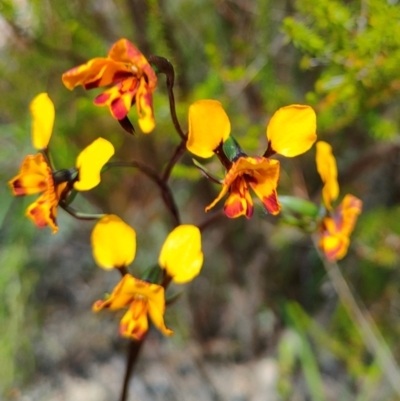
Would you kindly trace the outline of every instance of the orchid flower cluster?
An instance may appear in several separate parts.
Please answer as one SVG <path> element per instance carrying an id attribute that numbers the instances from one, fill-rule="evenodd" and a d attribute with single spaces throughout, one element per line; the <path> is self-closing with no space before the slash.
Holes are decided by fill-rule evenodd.
<path id="1" fill-rule="evenodd" d="M 41 93 L 34 98 L 30 106 L 32 118 L 32 143 L 37 153 L 24 158 L 19 173 L 8 182 L 15 196 L 41 194 L 26 210 L 26 215 L 39 228 L 49 227 L 54 234 L 58 231 L 57 216 L 59 207 L 78 219 L 96 219 L 91 238 L 94 259 L 99 267 L 106 270 L 118 270 L 121 274 L 121 280 L 107 297 L 94 303 L 93 311 L 126 309 L 118 328 L 121 335 L 137 341 L 144 340 L 149 327 L 149 319 L 158 330 L 169 337 L 173 332 L 164 322 L 164 313 L 167 305 L 166 290 L 171 281 L 181 284 L 191 281 L 200 273 L 203 262 L 200 228 L 193 224 L 182 224 L 168 181 L 172 169 L 185 149 L 202 160 L 217 156 L 226 172 L 223 178 L 215 177 L 198 159 L 193 162 L 204 175 L 220 186 L 219 194 L 205 208 L 206 213 L 226 197 L 223 210 L 227 218 L 253 217 L 255 205 L 251 190 L 265 211 L 274 216 L 281 213 L 281 220 L 305 228 L 300 223 L 307 219 L 307 230 L 315 233 L 319 239 L 319 247 L 329 260 L 335 261 L 345 257 L 350 243 L 349 239 L 362 208 L 362 201 L 352 195 L 347 195 L 335 209 L 332 205 L 339 196 L 336 162 L 329 144 L 322 141 L 317 142 L 316 114 L 310 106 L 298 104 L 289 105 L 276 111 L 266 128 L 267 147 L 261 156 L 248 156 L 231 133 L 230 121 L 220 101 L 208 99 L 198 100 L 189 107 L 187 131 L 182 130 L 176 116 L 173 91 L 174 73 L 172 65 L 163 57 L 151 56 L 147 59 L 128 39 L 120 39 L 111 48 L 107 56 L 93 59 L 64 73 L 61 80 L 69 90 L 81 85 L 86 89 L 107 88 L 94 99 L 95 106 L 107 106 L 112 116 L 129 134 L 135 131 L 128 115 L 132 106 L 136 105 L 138 126 L 144 134 L 154 131 L 156 121 L 152 98 L 160 74 L 166 74 L 172 120 L 182 141 L 163 175 L 137 162 L 130 162 L 131 166 L 139 169 L 160 186 L 168 209 L 174 217 L 175 226 L 166 239 L 159 253 L 158 263 L 140 277 L 135 277 L 128 269 L 136 254 L 136 231 L 115 214 L 88 217 L 71 207 L 76 192 L 89 191 L 100 183 L 102 172 L 122 164 L 111 161 L 115 153 L 113 145 L 105 138 L 98 138 L 78 155 L 75 166 L 58 170 L 52 163 L 49 145 L 55 117 L 55 108 L 47 93 Z M 277 196 L 281 165 L 276 155 L 292 158 L 308 151 L 316 143 L 317 170 L 323 183 L 321 204 L 288 196 Z"/>

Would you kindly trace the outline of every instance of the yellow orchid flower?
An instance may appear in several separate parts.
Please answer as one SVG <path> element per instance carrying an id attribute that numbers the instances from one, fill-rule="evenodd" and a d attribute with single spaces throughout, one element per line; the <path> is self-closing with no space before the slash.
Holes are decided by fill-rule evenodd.
<path id="1" fill-rule="evenodd" d="M 157 85 L 157 76 L 149 63 L 142 53 L 130 42 L 126 39 L 119 39 L 111 48 L 106 58 L 95 58 L 62 74 L 62 80 L 65 86 L 71 90 L 80 84 L 86 89 L 108 86 L 112 86 L 94 99 L 94 104 L 98 106 L 108 106 L 113 117 L 119 121 L 126 119 L 131 106 L 136 103 L 137 110 L 139 117 L 138 121 L 141 129 L 144 133 L 150 133 L 155 127 L 154 113 L 152 102 L 152 95 Z"/>
<path id="2" fill-rule="evenodd" d="M 327 142 L 319 141 L 316 145 L 316 158 L 317 170 L 320 175 L 324 185 L 322 192 L 322 196 L 327 212 L 320 225 L 320 237 L 319 246 L 329 260 L 334 261 L 342 259 L 346 255 L 350 242 L 350 236 L 354 229 L 358 216 L 362 210 L 362 201 L 353 195 L 347 194 L 336 209 L 332 208 L 332 203 L 339 197 L 339 186 L 337 180 L 337 166 L 335 158 L 333 155 L 331 146 Z"/>
<path id="3" fill-rule="evenodd" d="M 174 332 L 165 326 L 163 315 L 165 311 L 165 299 L 164 288 L 160 285 L 149 283 L 133 277 L 129 274 L 126 274 L 117 285 L 109 297 L 105 300 L 98 300 L 93 306 L 93 311 L 97 312 L 103 309 L 118 310 L 129 306 L 128 310 L 120 321 L 120 334 L 125 337 L 131 338 L 135 340 L 142 340 L 148 330 L 148 315 L 154 324 L 163 334 L 169 336 Z"/>
<path id="4" fill-rule="evenodd" d="M 57 215 L 57 207 L 62 200 L 66 198 L 73 185 L 76 190 L 81 191 L 90 190 L 99 184 L 101 169 L 114 153 L 114 148 L 110 142 L 102 138 L 98 138 L 82 151 L 78 157 L 75 169 L 67 170 L 53 171 L 47 160 L 42 153 L 27 156 L 22 163 L 19 174 L 9 181 L 12 193 L 16 196 L 22 196 L 41 193 L 40 197 L 27 208 L 26 216 L 32 220 L 38 228 L 49 226 L 55 234 L 58 230 L 56 219 Z M 33 146 L 40 150 L 46 150 L 51 136 L 54 119 L 54 105 L 46 93 L 41 93 L 33 99 L 30 106 L 32 117 L 32 136 Z"/>
<path id="5" fill-rule="evenodd" d="M 322 221 L 320 228 L 321 237 L 319 242 L 319 246 L 329 260 L 334 261 L 342 259 L 347 253 L 348 248 L 350 244 L 350 236 L 354 229 L 358 216 L 362 210 L 362 201 L 352 195 L 347 194 L 337 208 L 333 212 L 331 216 L 325 217 Z"/>
<path id="6" fill-rule="evenodd" d="M 217 198 L 206 208 L 206 212 L 210 209 L 229 192 L 229 194 L 224 206 L 226 217 L 235 218 L 243 215 L 249 218 L 253 215 L 253 201 L 250 194 L 250 187 L 262 202 L 266 210 L 275 216 L 281 210 L 276 191 L 280 173 L 280 166 L 279 161 L 267 158 L 276 153 L 289 157 L 294 157 L 308 150 L 316 140 L 316 118 L 314 110 L 310 106 L 300 105 L 291 105 L 280 109 L 274 114 L 267 128 L 268 148 L 263 157 L 249 157 L 240 150 L 231 157 L 224 153 L 228 161 L 223 162 L 228 171 L 222 182 L 222 189 Z M 189 128 L 187 146 L 188 150 L 198 156 L 206 158 L 216 154 L 221 158 L 221 153 L 225 152 L 224 145 L 230 141 L 230 122 L 221 104 L 214 100 L 201 100 L 191 105 L 189 111 Z"/>
<path id="7" fill-rule="evenodd" d="M 41 153 L 36 155 L 30 155 L 26 157 L 21 166 L 19 174 L 8 182 L 12 191 L 15 196 L 21 196 L 42 193 L 42 195 L 26 209 L 26 216 L 32 220 L 38 228 L 42 228 L 49 226 L 52 230 L 54 235 L 59 229 L 56 222 L 57 212 L 57 206 L 60 200 L 63 196 L 67 187 L 67 183 L 55 184 L 51 169 Z"/>
<path id="8" fill-rule="evenodd" d="M 199 274 L 203 263 L 203 254 L 201 250 L 201 234 L 199 229 L 193 225 L 180 225 L 173 230 L 168 236 L 163 245 L 159 257 L 159 264 L 161 268 L 165 269 L 168 275 L 171 276 L 175 283 L 182 284 L 190 281 Z"/>
<path id="9" fill-rule="evenodd" d="M 105 308 L 112 310 L 116 310 L 129 307 L 120 323 L 120 334 L 124 336 L 139 340 L 143 338 L 148 329 L 148 316 L 162 333 L 169 336 L 173 332 L 165 326 L 163 317 L 165 310 L 165 289 L 161 286 L 135 278 L 129 274 L 125 274 L 123 278 L 106 300 L 96 302 L 92 308 L 96 312 Z M 94 227 L 91 238 L 94 258 L 97 264 L 103 269 L 126 268 L 134 259 L 136 251 L 136 233 L 132 228 L 115 215 L 106 215 Z M 160 265 L 175 282 L 184 283 L 189 281 L 199 274 L 203 261 L 203 255 L 201 251 L 201 239 L 200 230 L 192 225 L 180 225 L 169 234 L 162 248 L 159 259 Z"/>

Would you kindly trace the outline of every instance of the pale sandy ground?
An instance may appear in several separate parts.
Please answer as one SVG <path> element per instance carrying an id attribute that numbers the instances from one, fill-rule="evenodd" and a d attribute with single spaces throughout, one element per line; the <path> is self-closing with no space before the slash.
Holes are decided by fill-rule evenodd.
<path id="1" fill-rule="evenodd" d="M 277 366 L 275 361 L 267 358 L 240 364 L 213 362 L 200 362 L 193 347 L 177 350 L 169 349 L 160 353 L 159 346 L 155 343 L 149 343 L 143 353 L 134 378 L 131 382 L 129 401 L 274 401 L 279 399 L 276 392 L 277 374 Z M 116 356 L 105 362 L 91 363 L 86 373 L 89 377 L 84 377 L 61 371 L 51 378 L 39 376 L 35 382 L 20 394 L 17 401 L 103 401 L 118 400 L 124 369 L 125 361 L 121 356 Z"/>

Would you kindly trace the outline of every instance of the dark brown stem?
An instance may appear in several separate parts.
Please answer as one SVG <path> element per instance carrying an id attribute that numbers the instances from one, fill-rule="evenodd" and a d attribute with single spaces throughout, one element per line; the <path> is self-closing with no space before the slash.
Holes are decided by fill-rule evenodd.
<path id="1" fill-rule="evenodd" d="M 186 138 L 184 138 L 177 147 L 172 157 L 165 168 L 164 172 L 162 176 L 162 180 L 165 184 L 167 182 L 170 176 L 172 169 L 183 154 L 185 150 L 186 144 Z"/>
<path id="2" fill-rule="evenodd" d="M 140 352 L 146 338 L 146 335 L 142 340 L 138 341 L 131 341 L 129 345 L 129 349 L 127 358 L 127 362 L 125 374 L 121 396 L 120 401 L 127 401 L 129 383 Z M 166 274 L 165 275 L 163 281 L 162 286 L 166 289 L 170 283 L 172 279 L 172 277 Z"/>
<path id="3" fill-rule="evenodd" d="M 264 152 L 263 157 L 268 158 L 276 154 L 275 149 L 274 151 L 271 145 L 271 141 L 268 142 L 268 147 L 266 151 Z"/>
<path id="4" fill-rule="evenodd" d="M 129 345 L 129 349 L 127 357 L 127 362 L 122 391 L 121 394 L 120 401 L 126 401 L 128 394 L 128 388 L 131 376 L 134 370 L 134 368 L 138 359 L 139 354 L 144 343 L 145 337 L 140 341 L 131 341 Z"/>
<path id="5" fill-rule="evenodd" d="M 133 161 L 129 162 L 113 162 L 107 163 L 107 168 L 116 167 L 131 167 L 136 168 L 144 174 L 149 178 L 160 188 L 163 200 L 174 221 L 174 225 L 179 225 L 181 221 L 179 211 L 176 204 L 170 188 L 164 179 L 160 178 L 158 174 L 154 170 L 147 166 L 137 161 Z"/>
<path id="6" fill-rule="evenodd" d="M 200 224 L 199 223 L 198 227 L 200 230 L 202 232 L 216 221 L 220 219 L 220 218 L 224 216 L 224 210 L 222 209 L 218 211 L 211 215 Z"/>
<path id="7" fill-rule="evenodd" d="M 157 56 L 149 56 L 148 61 L 156 67 L 159 72 L 165 74 L 166 78 L 166 83 L 168 94 L 170 108 L 170 112 L 173 123 L 176 130 L 182 140 L 187 140 L 187 135 L 183 131 L 181 127 L 178 119 L 176 113 L 175 101 L 173 89 L 175 79 L 175 75 L 173 66 L 168 60 L 163 57 Z"/>
<path id="8" fill-rule="evenodd" d="M 80 212 L 70 206 L 66 205 L 64 201 L 60 201 L 62 202 L 59 202 L 59 206 L 69 214 L 75 218 L 80 220 L 89 221 L 97 220 L 102 217 L 106 215 L 104 214 L 89 214 Z"/>

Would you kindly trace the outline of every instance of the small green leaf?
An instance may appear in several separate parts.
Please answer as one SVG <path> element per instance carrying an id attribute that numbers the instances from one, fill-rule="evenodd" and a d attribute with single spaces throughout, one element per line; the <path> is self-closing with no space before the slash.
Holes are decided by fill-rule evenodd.
<path id="1" fill-rule="evenodd" d="M 219 178 L 214 176 L 209 170 L 195 159 L 192 159 L 194 164 L 207 178 L 216 183 L 221 184 L 223 180 Z"/>
<path id="2" fill-rule="evenodd" d="M 293 213 L 297 214 L 301 216 L 307 216 L 313 218 L 317 218 L 319 211 L 317 205 L 307 200 L 295 197 L 289 196 L 279 196 L 279 201 L 282 206 L 282 213 Z"/>
<path id="3" fill-rule="evenodd" d="M 162 271 L 158 264 L 157 265 L 151 266 L 146 269 L 141 275 L 141 279 L 148 282 L 153 283 L 159 283 L 160 275 Z"/>
<path id="4" fill-rule="evenodd" d="M 222 145 L 223 151 L 227 158 L 232 162 L 236 161 L 239 157 L 243 156 L 247 156 L 246 155 L 243 151 L 238 143 L 233 137 L 231 134 L 227 139 Z"/>

